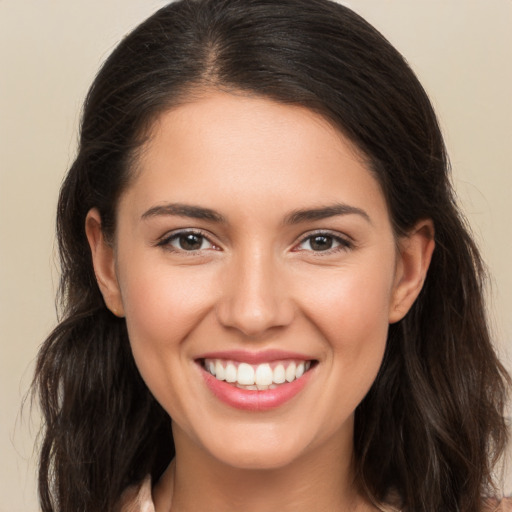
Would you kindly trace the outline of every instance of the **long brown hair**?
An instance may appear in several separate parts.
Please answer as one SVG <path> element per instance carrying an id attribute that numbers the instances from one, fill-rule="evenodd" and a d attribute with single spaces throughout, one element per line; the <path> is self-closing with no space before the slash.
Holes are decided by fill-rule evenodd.
<path id="1" fill-rule="evenodd" d="M 152 396 L 135 367 L 124 322 L 107 311 L 95 279 L 84 228 L 86 213 L 98 207 L 106 237 L 114 234 L 117 199 L 130 182 L 133 163 L 152 123 L 161 113 L 184 100 L 196 88 L 213 87 L 250 92 L 283 103 L 304 106 L 322 114 L 356 144 L 364 154 L 385 195 L 396 234 L 406 233 L 419 219 L 431 218 L 435 224 L 436 248 L 424 287 L 406 318 L 390 327 L 385 358 L 375 383 L 355 413 L 355 461 L 359 486 L 376 503 L 385 503 L 391 490 L 400 496 L 405 511 L 477 512 L 482 508 L 482 496 L 493 493 L 491 472 L 507 442 L 507 428 L 503 414 L 509 379 L 492 348 L 483 307 L 484 266 L 455 200 L 450 183 L 448 160 L 436 117 L 424 90 L 402 56 L 375 29 L 349 9 L 328 0 L 180 0 L 160 10 L 125 38 L 105 63 L 88 93 L 83 113 L 78 154 L 62 186 L 58 206 L 57 227 L 62 273 L 60 291 L 61 321 L 40 349 L 34 381 L 45 419 L 39 474 L 39 492 L 43 511 L 112 511 L 123 489 L 150 473 L 156 480 L 175 453 L 169 417 Z"/>

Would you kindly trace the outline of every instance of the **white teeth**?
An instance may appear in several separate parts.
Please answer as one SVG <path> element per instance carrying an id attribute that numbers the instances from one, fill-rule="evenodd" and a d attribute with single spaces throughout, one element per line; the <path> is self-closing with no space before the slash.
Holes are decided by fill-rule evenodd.
<path id="1" fill-rule="evenodd" d="M 218 359 L 215 364 L 215 375 L 218 380 L 225 380 L 225 370 L 222 364 Z"/>
<path id="2" fill-rule="evenodd" d="M 242 385 L 237 383 L 236 386 L 237 388 L 249 390 L 258 390 L 258 387 L 255 385 Z"/>
<path id="3" fill-rule="evenodd" d="M 311 361 L 287 361 L 271 363 L 265 363 L 257 365 L 252 365 L 244 362 L 230 361 L 219 359 L 205 359 L 204 363 L 204 367 L 208 372 L 219 380 L 224 380 L 229 383 L 233 384 L 242 389 L 261 390 L 273 389 L 286 382 L 290 383 L 299 378 L 311 367 Z"/>
<path id="4" fill-rule="evenodd" d="M 255 373 L 255 382 L 257 386 L 267 386 L 272 384 L 273 373 L 270 365 L 265 363 L 258 366 Z"/>
<path id="5" fill-rule="evenodd" d="M 274 383 L 279 384 L 284 383 L 286 379 L 284 366 L 282 364 L 278 364 L 274 369 L 273 374 L 273 379 L 272 379 Z"/>
<path id="6" fill-rule="evenodd" d="M 287 368 L 285 374 L 286 381 L 291 382 L 294 380 L 295 380 L 296 366 L 294 362 L 292 362 Z"/>
<path id="7" fill-rule="evenodd" d="M 237 381 L 237 370 L 236 366 L 232 363 L 228 363 L 226 367 L 225 377 L 226 381 L 227 382 L 232 383 Z"/>
<path id="8" fill-rule="evenodd" d="M 237 380 L 239 384 L 246 385 L 254 385 L 254 370 L 252 366 L 246 363 L 240 363 L 238 367 Z"/>

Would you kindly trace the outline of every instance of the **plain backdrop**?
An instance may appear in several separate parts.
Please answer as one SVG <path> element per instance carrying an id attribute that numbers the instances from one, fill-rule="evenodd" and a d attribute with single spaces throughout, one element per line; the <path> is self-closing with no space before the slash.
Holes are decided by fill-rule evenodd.
<path id="1" fill-rule="evenodd" d="M 0 419 L 0 512 L 28 512 L 38 510 L 35 487 L 35 462 L 34 443 L 39 424 L 38 411 L 27 402 L 22 415 L 20 406 L 29 386 L 38 347 L 55 323 L 54 298 L 58 277 L 55 254 L 54 229 L 55 206 L 60 183 L 75 154 L 78 122 L 81 104 L 98 67 L 124 34 L 166 2 L 153 0 L 0 0 Z M 489 309 L 493 322 L 497 346 L 506 365 L 511 369 L 512 308 L 512 0 L 350 0 L 345 2 L 381 30 L 405 56 L 419 76 L 437 109 L 451 157 L 455 188 L 493 275 Z"/>

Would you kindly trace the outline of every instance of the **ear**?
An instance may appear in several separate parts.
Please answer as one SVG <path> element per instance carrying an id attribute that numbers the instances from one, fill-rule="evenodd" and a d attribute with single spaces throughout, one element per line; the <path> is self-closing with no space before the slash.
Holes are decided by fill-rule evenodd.
<path id="1" fill-rule="evenodd" d="M 389 314 L 389 323 L 397 322 L 405 316 L 418 296 L 423 286 L 435 246 L 434 237 L 434 226 L 431 219 L 419 221 L 407 236 L 402 237 L 399 243 L 399 252 L 397 262 L 395 280 Z"/>
<path id="2" fill-rule="evenodd" d="M 85 229 L 91 252 L 94 269 L 97 282 L 107 307 L 115 315 L 119 317 L 124 317 L 124 312 L 119 285 L 116 274 L 114 249 L 110 243 L 106 240 L 102 229 L 101 218 L 98 209 L 94 208 L 88 212 L 85 223 Z"/>

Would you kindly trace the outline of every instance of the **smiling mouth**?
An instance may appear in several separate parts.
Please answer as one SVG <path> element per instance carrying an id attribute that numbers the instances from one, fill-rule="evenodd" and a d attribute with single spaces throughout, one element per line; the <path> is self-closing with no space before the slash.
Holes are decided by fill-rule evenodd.
<path id="1" fill-rule="evenodd" d="M 275 389 L 285 384 L 293 382 L 299 379 L 315 365 L 317 361 L 313 360 L 295 360 L 273 361 L 269 363 L 255 364 L 249 364 L 244 362 L 207 358 L 200 361 L 203 368 L 216 379 L 231 384 L 236 387 L 247 390 L 260 391 Z"/>

